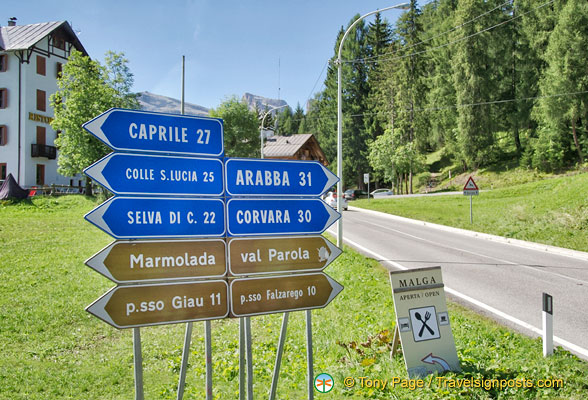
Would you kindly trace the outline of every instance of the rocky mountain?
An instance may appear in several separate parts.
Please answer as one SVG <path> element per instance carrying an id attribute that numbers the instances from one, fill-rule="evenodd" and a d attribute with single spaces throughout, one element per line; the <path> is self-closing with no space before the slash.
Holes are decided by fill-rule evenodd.
<path id="1" fill-rule="evenodd" d="M 149 111 L 167 113 L 176 114 L 180 114 L 181 110 L 181 104 L 180 100 L 147 92 L 141 92 L 139 98 L 139 102 L 142 110 Z M 202 116 L 208 116 L 209 109 L 205 107 L 185 102 L 184 106 L 185 114 L 187 115 Z"/>
<path id="2" fill-rule="evenodd" d="M 287 105 L 289 104 L 284 100 L 272 99 L 256 95 L 249 93 L 245 93 L 242 98 L 242 99 L 249 107 L 252 110 L 256 108 L 260 110 L 265 110 L 267 106 L 268 109 L 276 108 Z"/>

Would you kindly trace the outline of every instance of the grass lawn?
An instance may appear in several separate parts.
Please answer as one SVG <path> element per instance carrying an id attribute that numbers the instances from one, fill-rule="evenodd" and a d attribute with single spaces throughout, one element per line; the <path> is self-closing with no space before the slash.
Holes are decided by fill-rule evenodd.
<path id="1" fill-rule="evenodd" d="M 473 197 L 473 224 L 470 223 L 469 210 L 469 196 L 451 195 L 410 198 L 372 199 L 368 203 L 367 199 L 354 201 L 350 205 L 384 212 L 410 218 L 486 233 L 584 251 L 588 251 L 588 198 L 585 194 L 588 190 L 588 172 L 575 175 L 560 177 L 522 184 L 511 185 L 510 187 L 484 191 Z M 489 189 L 477 182 L 481 190 Z"/>
<path id="2" fill-rule="evenodd" d="M 0 399 L 134 399 L 132 340 L 132 330 L 117 330 L 85 312 L 84 308 L 114 284 L 82 264 L 84 260 L 112 241 L 108 236 L 83 220 L 82 216 L 97 204 L 95 200 L 78 195 L 58 198 L 38 198 L 22 203 L 0 203 L 0 344 Z M 555 378 L 564 380 L 562 388 L 539 388 L 499 389 L 430 387 L 416 390 L 387 386 L 385 390 L 360 386 L 359 378 L 391 380 L 395 377 L 406 378 L 402 354 L 390 358 L 390 341 L 395 318 L 387 272 L 378 263 L 348 249 L 325 271 L 346 288 L 326 309 L 313 311 L 314 373 L 327 372 L 335 378 L 335 388 L 328 394 L 315 393 L 315 398 L 399 399 L 492 398 L 534 399 L 539 398 L 585 399 L 588 392 L 588 364 L 558 347 L 553 357 L 543 359 L 541 342 L 513 332 L 454 304 L 449 305 L 451 321 L 463 372 L 445 377 L 506 379 L 513 378 L 542 379 Z M 175 399 L 185 324 L 142 328 L 145 399 Z M 214 393 L 216 399 L 234 399 L 238 397 L 238 321 L 228 319 L 212 322 L 213 344 Z M 292 313 L 278 390 L 278 399 L 306 399 L 306 370 L 304 312 Z M 267 398 L 281 321 L 279 314 L 252 318 L 255 385 L 255 398 Z M 195 323 L 190 367 L 187 376 L 186 399 L 203 399 L 205 377 L 203 323 Z M 341 384 L 345 377 L 356 377 L 357 386 L 347 389 Z"/>

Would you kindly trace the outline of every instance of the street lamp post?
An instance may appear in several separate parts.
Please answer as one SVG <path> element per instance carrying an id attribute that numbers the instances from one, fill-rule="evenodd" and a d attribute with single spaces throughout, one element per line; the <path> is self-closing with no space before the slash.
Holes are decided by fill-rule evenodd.
<path id="1" fill-rule="evenodd" d="M 342 154 L 342 62 L 341 55 L 345 39 L 349 33 L 360 21 L 369 16 L 377 13 L 393 9 L 409 9 L 409 3 L 402 3 L 394 6 L 384 8 L 370 12 L 358 18 L 345 32 L 339 44 L 338 55 L 336 62 L 338 67 L 338 85 L 337 102 L 338 106 L 337 123 L 338 127 L 337 144 L 337 174 L 340 180 L 337 185 L 337 209 L 338 211 L 342 210 L 343 169 Z M 343 228 L 342 223 L 343 218 L 340 218 L 337 223 L 337 246 L 341 248 L 343 247 Z"/>
<path id="2" fill-rule="evenodd" d="M 273 111 L 289 106 L 286 104 L 278 107 L 273 107 L 269 110 L 263 115 L 261 124 L 260 129 L 260 143 L 261 141 L 260 151 L 261 159 L 265 158 L 264 157 L 263 152 L 263 145 L 264 147 L 263 140 L 263 130 L 265 118 Z"/>

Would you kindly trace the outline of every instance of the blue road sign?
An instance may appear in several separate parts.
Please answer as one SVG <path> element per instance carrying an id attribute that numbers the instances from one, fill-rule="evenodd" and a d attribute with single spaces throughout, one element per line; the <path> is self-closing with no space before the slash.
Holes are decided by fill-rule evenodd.
<path id="1" fill-rule="evenodd" d="M 164 154 L 177 154 L 215 156 L 220 157 L 224 155 L 223 132 L 223 120 L 211 118 L 159 113 L 113 108 L 83 124 L 83 128 L 114 150 L 125 151 L 150 152 Z"/>
<path id="2" fill-rule="evenodd" d="M 130 195 L 177 195 L 200 196 L 221 196 L 223 192 L 223 164 L 220 159 L 212 158 L 176 157 L 118 153 L 111 153 L 84 170 L 85 174 L 115 194 Z"/>
<path id="3" fill-rule="evenodd" d="M 85 215 L 85 219 L 112 236 L 118 239 L 146 238 L 215 237 L 223 236 L 225 232 L 224 203 L 219 199 L 172 198 L 158 197 L 114 197 Z"/>
<path id="4" fill-rule="evenodd" d="M 290 161 L 267 159 L 248 159 L 232 158 L 225 161 L 225 174 L 227 193 L 233 196 L 284 196 L 317 197 L 324 193 L 339 180 L 334 174 L 317 161 Z"/>
<path id="5" fill-rule="evenodd" d="M 233 236 L 282 235 L 297 234 L 317 234 L 321 233 L 342 216 L 320 199 L 241 199 L 233 198 L 228 201 L 227 208 L 228 233 Z"/>

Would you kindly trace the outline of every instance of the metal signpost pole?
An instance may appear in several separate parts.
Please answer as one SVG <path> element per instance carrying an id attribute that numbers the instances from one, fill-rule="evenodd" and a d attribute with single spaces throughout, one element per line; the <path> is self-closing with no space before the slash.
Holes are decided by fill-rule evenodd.
<path id="1" fill-rule="evenodd" d="M 245 335 L 246 351 L 247 373 L 247 400 L 253 400 L 253 372 L 252 353 L 251 332 L 251 328 L 250 317 L 245 317 Z"/>
<path id="2" fill-rule="evenodd" d="M 245 327 L 244 318 L 239 318 L 239 400 L 245 400 L 245 384 L 246 386 L 245 377 Z"/>
<path id="3" fill-rule="evenodd" d="M 135 383 L 135 400 L 144 400 L 143 387 L 143 381 L 142 358 L 141 347 L 140 328 L 133 328 L 133 339 L 134 361 Z"/>
<path id="4" fill-rule="evenodd" d="M 211 335 L 211 321 L 208 320 L 204 322 L 205 330 L 205 348 L 206 370 L 206 400 L 212 400 L 212 394 L 213 390 L 212 383 L 212 358 Z"/>
<path id="5" fill-rule="evenodd" d="M 269 400 L 274 400 L 276 395 L 280 368 L 284 345 L 286 337 L 287 328 L 289 316 L 289 312 L 283 313 L 283 318 L 279 340 L 275 364 L 270 392 Z"/>
<path id="6" fill-rule="evenodd" d="M 472 202 L 472 198 L 473 196 L 471 195 L 469 196 L 470 200 L 470 223 L 473 224 L 473 219 Z"/>
<path id="7" fill-rule="evenodd" d="M 177 395 L 177 400 L 182 400 L 184 392 L 186 375 L 188 363 L 190 344 L 191 346 L 191 339 L 193 326 L 193 322 L 188 322 L 186 325 L 185 337 L 182 356 L 182 360 L 180 370 L 180 374 Z"/>
<path id="8" fill-rule="evenodd" d="M 308 393 L 308 400 L 314 400 L 314 390 L 313 383 L 314 379 L 313 374 L 313 355 L 312 332 L 312 327 L 311 310 L 306 310 L 306 325 L 307 347 L 307 357 Z"/>

